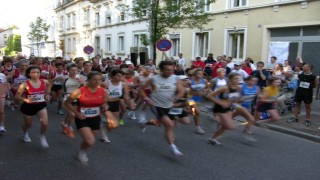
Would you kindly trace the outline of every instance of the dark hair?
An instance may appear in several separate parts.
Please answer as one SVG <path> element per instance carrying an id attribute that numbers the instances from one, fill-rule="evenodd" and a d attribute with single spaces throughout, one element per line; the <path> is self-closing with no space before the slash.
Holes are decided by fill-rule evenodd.
<path id="1" fill-rule="evenodd" d="M 68 65 L 67 66 L 67 71 L 71 70 L 70 69 L 74 67 L 77 68 L 77 64 L 76 63 L 72 63 Z"/>
<path id="2" fill-rule="evenodd" d="M 204 71 L 200 68 L 197 68 L 193 70 L 192 75 L 196 75 L 198 72 L 202 72 Z"/>
<path id="3" fill-rule="evenodd" d="M 260 61 L 259 62 L 258 60 L 257 65 L 260 64 L 264 66 L 264 62 Z"/>
<path id="4" fill-rule="evenodd" d="M 241 76 L 239 74 L 235 73 L 230 73 L 228 76 L 229 81 L 231 79 L 232 79 L 237 76 Z"/>
<path id="5" fill-rule="evenodd" d="M 119 67 L 120 69 L 127 68 L 130 66 L 126 64 L 121 64 Z"/>
<path id="6" fill-rule="evenodd" d="M 13 59 L 11 57 L 7 56 L 3 57 L 3 63 L 12 62 L 13 62 Z"/>
<path id="7" fill-rule="evenodd" d="M 248 77 L 243 80 L 245 81 L 249 81 L 255 78 L 257 78 L 257 77 L 253 75 L 249 75 Z"/>
<path id="8" fill-rule="evenodd" d="M 275 56 L 272 56 L 270 57 L 274 59 L 277 60 L 277 57 Z"/>
<path id="9" fill-rule="evenodd" d="M 83 64 L 84 67 L 87 63 L 93 64 L 92 63 L 91 61 L 84 61 Z"/>
<path id="10" fill-rule="evenodd" d="M 87 81 L 92 80 L 90 79 L 97 75 L 101 75 L 101 73 L 96 71 L 92 71 L 88 73 L 87 77 Z"/>
<path id="11" fill-rule="evenodd" d="M 159 67 L 161 71 L 165 69 L 163 68 L 166 66 L 172 66 L 175 64 L 171 61 L 161 61 L 159 65 Z"/>
<path id="12" fill-rule="evenodd" d="M 271 84 L 275 81 L 280 79 L 276 77 L 275 76 L 274 78 L 273 76 L 268 79 L 268 84 Z"/>
<path id="13" fill-rule="evenodd" d="M 29 80 L 31 78 L 30 75 L 31 70 L 36 69 L 38 69 L 40 72 L 41 74 L 41 70 L 42 71 L 40 67 L 36 66 L 29 66 L 26 70 L 26 76 Z"/>
<path id="14" fill-rule="evenodd" d="M 116 69 L 112 69 L 110 73 L 110 77 L 113 77 L 120 73 L 120 74 L 124 75 L 124 72 L 121 70 L 117 68 Z"/>
<path id="15" fill-rule="evenodd" d="M 62 63 L 57 63 L 56 62 L 55 67 L 62 66 L 64 67 L 64 64 Z"/>

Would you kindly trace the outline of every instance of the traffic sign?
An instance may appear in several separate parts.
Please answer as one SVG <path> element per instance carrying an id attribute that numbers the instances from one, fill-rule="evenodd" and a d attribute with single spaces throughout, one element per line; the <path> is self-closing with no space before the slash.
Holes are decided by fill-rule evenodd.
<path id="1" fill-rule="evenodd" d="M 156 44 L 157 49 L 161 51 L 167 51 L 171 49 L 172 45 L 171 41 L 170 41 L 166 39 L 160 39 L 162 40 L 158 40 Z"/>
<path id="2" fill-rule="evenodd" d="M 84 53 L 89 54 L 93 53 L 94 49 L 92 46 L 88 45 L 84 47 L 84 50 L 83 48 Z"/>

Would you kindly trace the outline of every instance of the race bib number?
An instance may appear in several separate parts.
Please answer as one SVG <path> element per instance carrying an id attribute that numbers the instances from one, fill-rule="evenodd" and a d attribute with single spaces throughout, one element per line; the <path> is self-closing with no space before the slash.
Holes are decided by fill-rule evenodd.
<path id="1" fill-rule="evenodd" d="M 173 115 L 178 115 L 182 114 L 183 110 L 183 108 L 171 108 L 168 114 Z"/>
<path id="2" fill-rule="evenodd" d="M 100 107 L 94 107 L 92 108 L 82 108 L 81 107 L 80 112 L 86 116 L 87 118 L 99 116 L 100 114 Z"/>
<path id="3" fill-rule="evenodd" d="M 302 82 L 304 81 L 300 82 L 300 86 L 299 87 L 308 89 L 310 87 L 310 83 L 308 82 Z"/>
<path id="4" fill-rule="evenodd" d="M 32 100 L 32 102 L 45 102 L 44 95 L 45 94 L 37 94 L 33 95 L 28 95 L 28 98 Z"/>

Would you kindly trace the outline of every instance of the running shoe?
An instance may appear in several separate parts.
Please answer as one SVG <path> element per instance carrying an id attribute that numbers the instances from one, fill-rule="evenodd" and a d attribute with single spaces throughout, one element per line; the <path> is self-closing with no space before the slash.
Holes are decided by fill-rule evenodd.
<path id="1" fill-rule="evenodd" d="M 141 129 L 141 130 L 143 134 L 146 130 L 147 129 L 147 125 L 145 121 L 141 121 L 141 119 L 138 123 Z"/>
<path id="2" fill-rule="evenodd" d="M 42 147 L 45 148 L 49 148 L 49 146 L 47 142 L 46 137 L 43 135 L 41 135 L 40 138 L 40 142 Z"/>
<path id="3" fill-rule="evenodd" d="M 304 123 L 306 127 L 310 127 L 311 125 L 311 124 L 310 120 L 305 120 L 305 122 Z"/>
<path id="4" fill-rule="evenodd" d="M 243 133 L 249 134 L 250 135 L 254 133 L 246 128 L 244 128 Z"/>
<path id="5" fill-rule="evenodd" d="M 67 125 L 63 122 L 61 122 L 61 127 L 63 131 L 64 134 L 67 134 L 68 133 L 68 129 Z"/>
<path id="6" fill-rule="evenodd" d="M 248 133 L 243 132 L 243 135 L 246 140 L 252 142 L 256 142 L 257 140 L 250 134 L 246 134 Z"/>
<path id="7" fill-rule="evenodd" d="M 120 119 L 119 124 L 119 125 L 124 126 L 124 124 L 125 124 L 123 119 Z"/>
<path id="8" fill-rule="evenodd" d="M 83 164 L 86 164 L 88 161 L 87 154 L 83 151 L 79 151 L 77 157 L 79 161 Z"/>
<path id="9" fill-rule="evenodd" d="M 64 113 L 60 108 L 57 113 L 57 114 L 62 115 L 64 115 Z"/>
<path id="10" fill-rule="evenodd" d="M 23 139 L 22 140 L 27 143 L 30 143 L 31 141 L 30 137 L 29 137 L 28 133 L 24 133 L 23 135 Z"/>
<path id="11" fill-rule="evenodd" d="M 172 153 L 176 156 L 183 156 L 183 153 L 179 151 L 180 150 L 176 147 L 171 147 L 171 149 Z"/>
<path id="12" fill-rule="evenodd" d="M 288 121 L 287 119 L 287 123 L 297 123 L 298 121 L 298 119 L 294 117 L 291 117 Z"/>
<path id="13" fill-rule="evenodd" d="M 130 119 L 135 120 L 137 119 L 135 113 L 135 111 L 131 111 Z"/>
<path id="14" fill-rule="evenodd" d="M 72 127 L 67 127 L 67 133 L 65 133 L 68 137 L 73 138 L 75 138 L 75 135 L 73 130 Z"/>
<path id="15" fill-rule="evenodd" d="M 202 126 L 197 126 L 196 129 L 196 133 L 202 135 L 206 134 L 205 133 L 205 131 L 200 127 Z"/>
<path id="16" fill-rule="evenodd" d="M 218 146 L 222 146 L 222 144 L 218 141 L 217 140 L 212 138 L 208 138 L 207 143 Z"/>
<path id="17" fill-rule="evenodd" d="M 5 127 L 4 126 L 0 126 L 0 135 L 4 135 L 6 132 Z"/>
<path id="18" fill-rule="evenodd" d="M 106 136 L 105 136 L 101 138 L 101 141 L 105 143 L 110 143 L 111 142 L 109 138 Z"/>

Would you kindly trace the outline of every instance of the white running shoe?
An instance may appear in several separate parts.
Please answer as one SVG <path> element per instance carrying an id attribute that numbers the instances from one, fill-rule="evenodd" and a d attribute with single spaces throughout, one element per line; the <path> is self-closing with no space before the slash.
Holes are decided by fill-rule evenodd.
<path id="1" fill-rule="evenodd" d="M 30 137 L 29 137 L 28 133 L 24 133 L 23 135 L 23 139 L 22 140 L 27 143 L 30 143 L 31 141 Z"/>
<path id="2" fill-rule="evenodd" d="M 137 119 L 135 113 L 135 111 L 131 111 L 130 118 L 130 119 L 135 120 Z"/>
<path id="3" fill-rule="evenodd" d="M 106 136 L 105 136 L 101 138 L 101 141 L 106 143 L 110 143 L 111 142 L 109 138 Z"/>
<path id="4" fill-rule="evenodd" d="M 79 151 L 78 154 L 77 159 L 78 157 L 78 159 L 82 164 L 86 164 L 88 161 L 87 154 L 83 151 Z"/>
<path id="5" fill-rule="evenodd" d="M 177 147 L 171 147 L 172 153 L 176 156 L 183 156 L 183 153 L 180 152 Z"/>
<path id="6" fill-rule="evenodd" d="M 205 131 L 199 126 L 197 126 L 196 129 L 196 133 L 202 135 L 206 134 L 205 133 Z"/>
<path id="7" fill-rule="evenodd" d="M 252 142 L 256 142 L 257 140 L 250 134 L 243 132 L 243 135 L 246 140 Z"/>
<path id="8" fill-rule="evenodd" d="M 0 133 L 2 133 L 6 132 L 6 130 L 4 126 L 0 126 Z"/>
<path id="9" fill-rule="evenodd" d="M 222 144 L 218 141 L 216 139 L 210 138 L 207 140 L 207 143 L 218 146 L 222 146 Z"/>
<path id="10" fill-rule="evenodd" d="M 42 147 L 45 148 L 49 148 L 49 146 L 47 142 L 46 137 L 44 135 L 40 135 L 40 142 Z"/>

